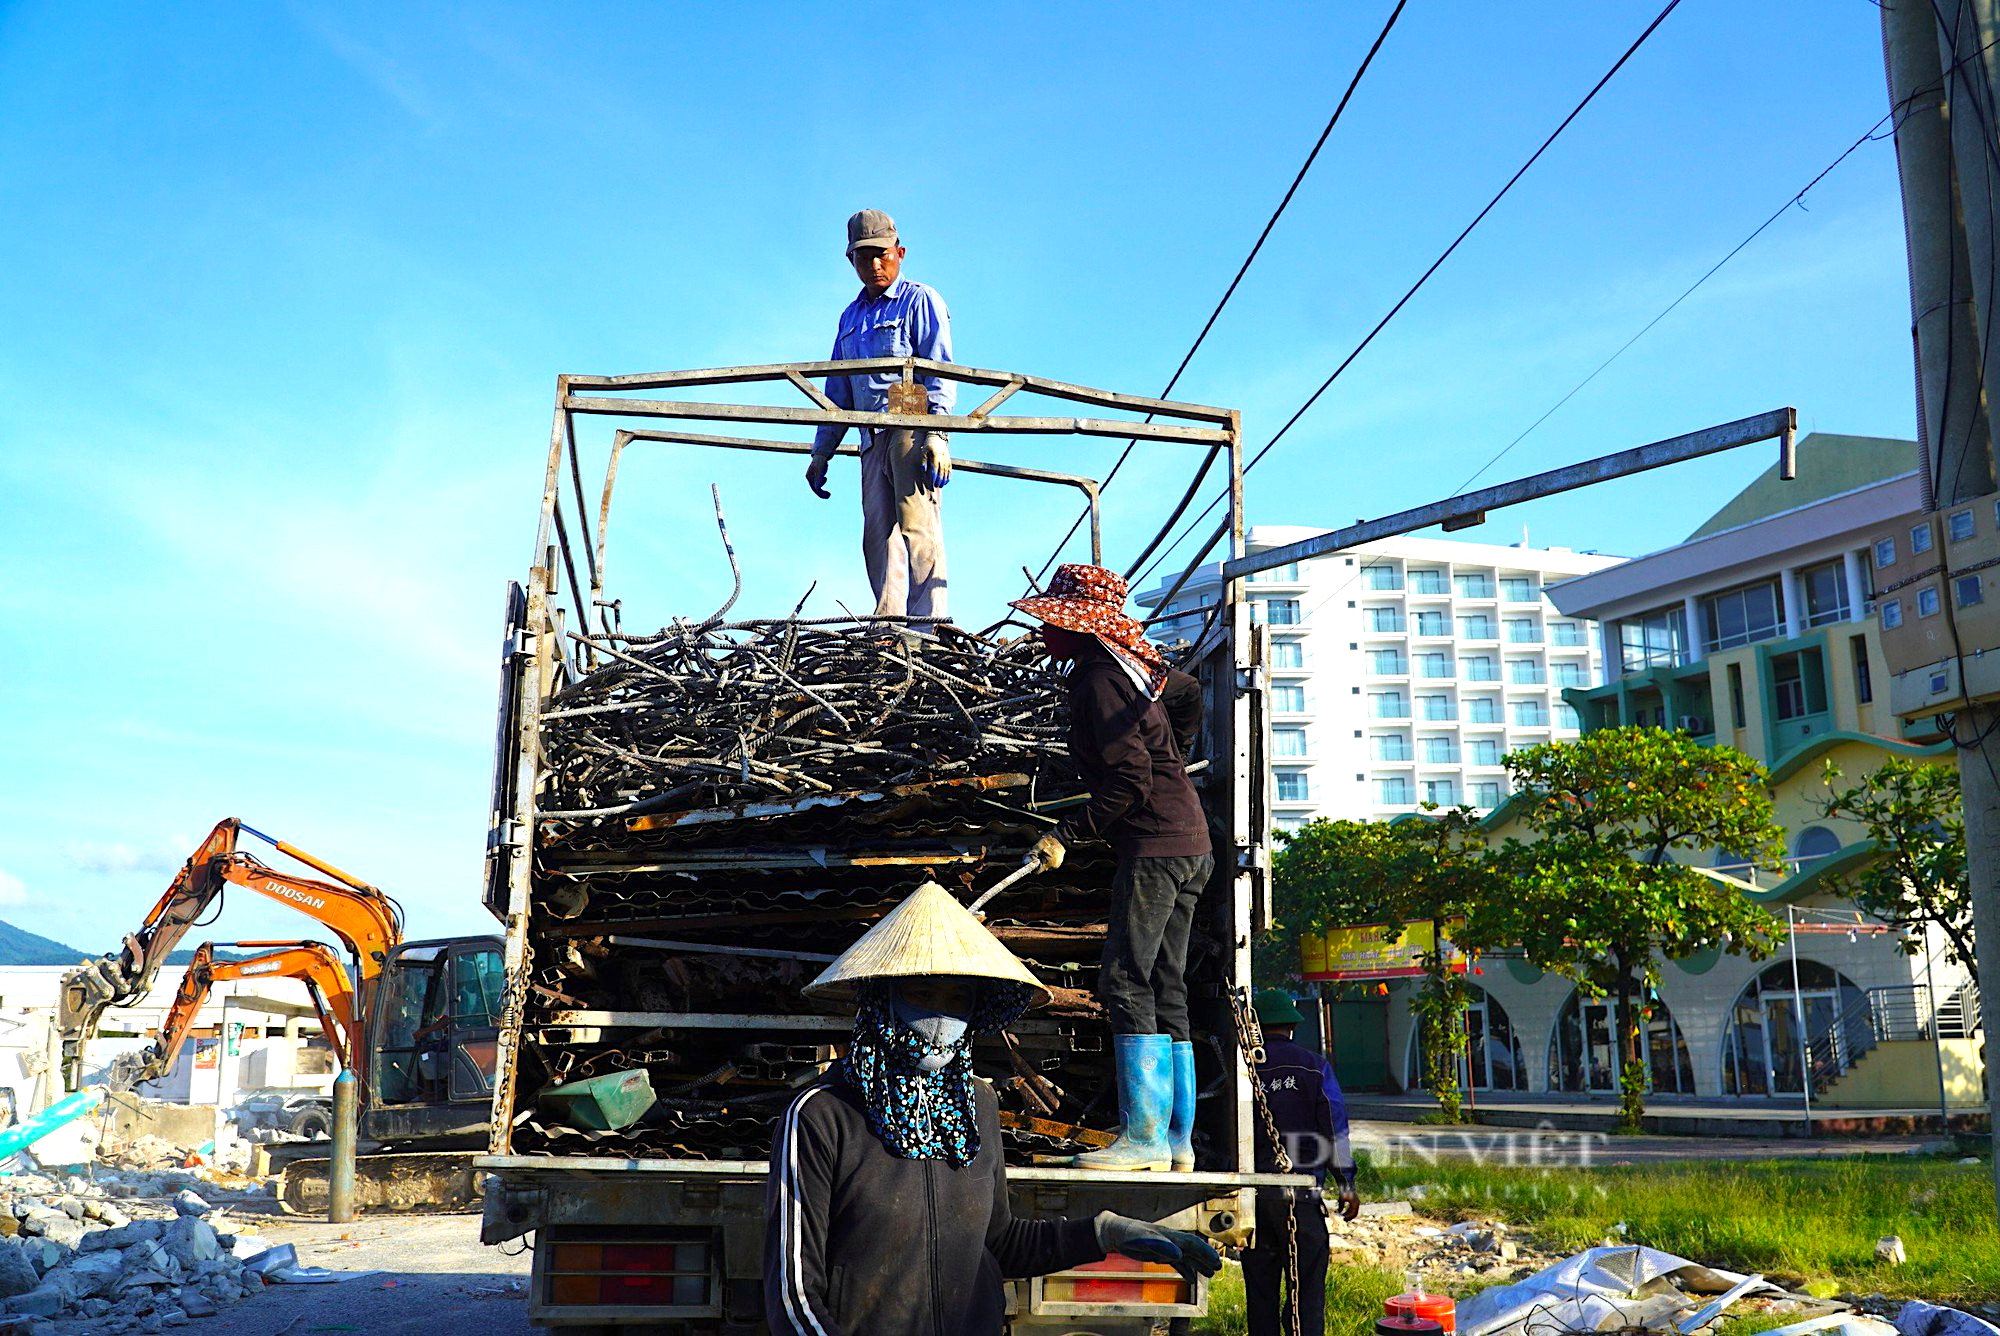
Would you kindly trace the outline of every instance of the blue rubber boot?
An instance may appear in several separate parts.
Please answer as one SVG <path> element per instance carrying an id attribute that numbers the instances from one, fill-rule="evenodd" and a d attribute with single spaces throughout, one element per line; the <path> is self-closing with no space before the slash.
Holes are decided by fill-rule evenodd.
<path id="1" fill-rule="evenodd" d="M 1173 1162 L 1168 1142 L 1168 1128 L 1173 1109 L 1173 1061 L 1171 1036 L 1160 1034 L 1114 1035 L 1119 1103 L 1123 1121 L 1120 1135 L 1110 1147 L 1074 1157 L 1070 1163 L 1075 1168 L 1109 1170 L 1168 1170 Z"/>
<path id="2" fill-rule="evenodd" d="M 1171 1052 L 1172 1076 L 1172 1107 L 1168 1137 L 1173 1171 L 1192 1172 L 1196 1164 L 1191 1137 L 1195 1113 L 1196 1088 L 1193 1044 L 1187 1041 L 1174 1041 Z"/>

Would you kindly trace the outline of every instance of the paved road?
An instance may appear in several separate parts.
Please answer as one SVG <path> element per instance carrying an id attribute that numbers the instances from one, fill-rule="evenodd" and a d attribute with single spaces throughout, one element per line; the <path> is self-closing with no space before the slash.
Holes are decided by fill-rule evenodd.
<path id="1" fill-rule="evenodd" d="M 1432 1163 L 1445 1160 L 1525 1167 L 1600 1167 L 1625 1163 L 1658 1163 L 1682 1160 L 1791 1160 L 1867 1154 L 1907 1155 L 1952 1150 L 1953 1142 L 1919 1135 L 1869 1137 L 1865 1139 L 1805 1139 L 1738 1137 L 1611 1136 L 1603 1133 L 1543 1131 L 1497 1127 L 1428 1127 L 1405 1122 L 1354 1120 L 1351 1131 L 1355 1148 L 1369 1152 L 1377 1162 Z"/>
<path id="2" fill-rule="evenodd" d="M 529 1260 L 525 1252 L 513 1257 L 478 1243 L 478 1216 L 370 1218 L 339 1226 L 287 1217 L 247 1218 L 236 1216 L 237 1227 L 278 1243 L 293 1243 L 303 1264 L 356 1273 L 354 1278 L 333 1284 L 271 1287 L 213 1316 L 171 1330 L 193 1336 L 330 1336 L 337 1334 L 452 1336 L 531 1336 L 539 1331 L 528 1323 L 525 1294 Z M 94 1321 L 74 1320 L 57 1324 L 62 1336 L 84 1336 L 98 1327 Z"/>

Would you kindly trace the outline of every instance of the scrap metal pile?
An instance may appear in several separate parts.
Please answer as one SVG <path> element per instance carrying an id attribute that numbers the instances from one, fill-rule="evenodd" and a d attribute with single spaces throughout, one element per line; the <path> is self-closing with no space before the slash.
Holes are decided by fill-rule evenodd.
<path id="1" fill-rule="evenodd" d="M 799 988 L 926 878 L 969 900 L 1019 864 L 1026 849 L 1083 795 L 1067 755 L 1064 687 L 1031 642 L 972 634 L 944 623 L 922 636 L 877 622 L 776 620 L 672 627 L 655 636 L 598 640 L 601 662 L 545 702 L 523 1092 L 644 1067 L 658 1100 L 638 1123 L 612 1131 L 576 1126 L 562 1101 L 529 1102 L 514 1141 L 518 1153 L 638 1155 L 706 1159 L 763 1158 L 784 1103 L 835 1059 L 848 1029 L 837 1008 L 805 1000 Z M 1062 869 L 1020 882 L 987 907 L 988 924 L 1057 996 L 975 1054 L 1000 1093 L 1011 1155 L 1100 1144 L 1117 1119 L 1107 1033 L 1092 993 L 1108 907 L 1112 856 L 1096 846 L 1074 850 Z"/>

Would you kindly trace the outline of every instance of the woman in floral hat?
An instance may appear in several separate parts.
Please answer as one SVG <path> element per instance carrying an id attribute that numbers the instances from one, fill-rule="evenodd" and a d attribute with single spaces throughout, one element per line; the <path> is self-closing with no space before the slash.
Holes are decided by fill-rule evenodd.
<path id="1" fill-rule="evenodd" d="M 1113 1029 L 1122 1130 L 1113 1146 L 1074 1158 L 1077 1168 L 1191 1170 L 1195 1081 L 1184 969 L 1195 908 L 1214 868 L 1207 820 L 1186 771 L 1186 752 L 1201 721 L 1200 695 L 1194 679 L 1170 669 L 1137 620 L 1124 613 L 1126 581 L 1102 567 L 1069 563 L 1058 568 L 1046 592 L 1011 604 L 1044 623 L 1039 634 L 1051 658 L 1071 664 L 1067 675 L 1071 712 L 1070 753 L 1091 795 L 1088 804 L 1036 844 L 1034 854 L 1050 867 L 1060 867 L 1067 845 L 1085 839 L 1106 839 L 1118 854 L 1111 914 L 1097 985 Z"/>

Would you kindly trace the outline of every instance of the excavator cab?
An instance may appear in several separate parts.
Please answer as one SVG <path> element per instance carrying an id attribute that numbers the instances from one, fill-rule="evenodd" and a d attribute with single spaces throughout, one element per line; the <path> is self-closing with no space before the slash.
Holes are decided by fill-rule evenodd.
<path id="1" fill-rule="evenodd" d="M 392 1143 L 484 1136 L 490 1112 L 506 978 L 502 942 L 498 938 L 478 937 L 406 943 L 390 951 L 376 985 L 368 1036 L 370 1059 L 365 1066 L 367 1084 L 359 1131 L 363 1140 Z"/>

